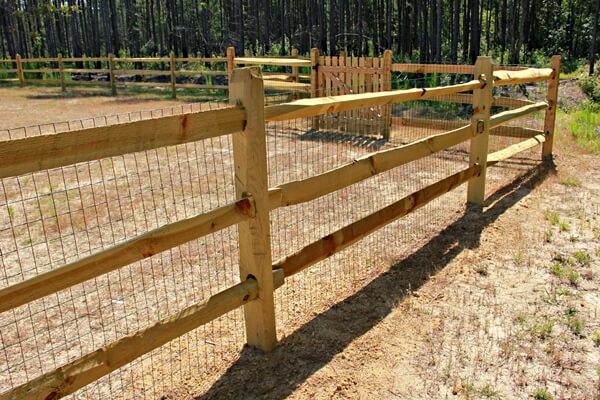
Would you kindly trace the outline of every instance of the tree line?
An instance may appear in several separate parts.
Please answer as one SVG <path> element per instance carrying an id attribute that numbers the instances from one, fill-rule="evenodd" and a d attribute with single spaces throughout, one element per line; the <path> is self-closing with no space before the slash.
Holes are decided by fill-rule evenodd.
<path id="1" fill-rule="evenodd" d="M 226 47 L 235 45 L 237 54 L 289 54 L 291 47 L 297 47 L 301 54 L 307 54 L 311 47 L 317 47 L 322 53 L 336 54 L 341 51 L 357 55 L 381 54 L 384 49 L 393 49 L 396 58 L 424 62 L 472 62 L 480 54 L 490 54 L 503 63 L 533 62 L 538 56 L 560 53 L 570 61 L 589 56 L 595 47 L 600 0 L 0 0 L 0 52 L 4 58 L 20 53 L 23 57 L 67 55 L 76 56 L 99 56 L 109 54 L 139 56 L 164 55 L 171 51 L 183 56 L 198 55 L 203 56 L 222 55 Z"/>

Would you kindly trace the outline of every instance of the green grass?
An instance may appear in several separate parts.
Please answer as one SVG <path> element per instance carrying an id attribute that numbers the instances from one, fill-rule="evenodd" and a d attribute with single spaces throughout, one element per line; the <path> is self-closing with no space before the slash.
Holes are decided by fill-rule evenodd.
<path id="1" fill-rule="evenodd" d="M 546 219 L 553 225 L 558 225 L 560 222 L 560 218 L 558 214 L 554 212 L 553 212 L 546 215 Z"/>
<path id="2" fill-rule="evenodd" d="M 563 185 L 571 187 L 577 187 L 581 186 L 581 182 L 575 178 L 569 177 L 565 177 L 560 179 L 560 183 Z"/>
<path id="3" fill-rule="evenodd" d="M 576 251 L 573 255 L 576 260 L 583 266 L 589 266 L 591 263 L 591 256 L 587 253 L 583 251 L 579 250 L 580 251 Z"/>
<path id="4" fill-rule="evenodd" d="M 588 102 L 582 104 L 578 110 L 567 115 L 567 118 L 569 122 L 569 128 L 571 132 L 576 139 L 578 145 L 587 150 L 596 154 L 600 154 L 600 105 Z"/>
<path id="5" fill-rule="evenodd" d="M 552 400 L 554 399 L 552 395 L 545 389 L 537 389 L 532 392 L 533 399 L 538 400 Z"/>
<path id="6" fill-rule="evenodd" d="M 594 331 L 592 334 L 592 338 L 596 347 L 600 347 L 600 331 Z"/>

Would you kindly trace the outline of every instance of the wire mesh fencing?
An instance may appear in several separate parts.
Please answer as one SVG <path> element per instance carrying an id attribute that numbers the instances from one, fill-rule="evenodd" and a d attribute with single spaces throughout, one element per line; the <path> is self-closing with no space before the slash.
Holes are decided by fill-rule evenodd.
<path id="1" fill-rule="evenodd" d="M 166 224 L 213 209 L 235 200 L 232 139 L 228 136 L 87 162 L 1 180 L 0 203 L 1 289 Z M 122 337 L 135 332 L 239 282 L 237 230 L 234 226 L 153 256 L 0 315 L 0 394 Z M 472 111 L 468 105 L 438 100 L 359 109 L 322 116 L 267 123 L 266 130 L 270 187 L 319 174 L 374 151 L 395 147 L 469 123 Z M 464 186 L 441 197 L 408 216 L 390 224 L 330 258 L 290 278 L 277 293 L 279 334 L 286 335 L 298 328 L 316 307 L 338 301 L 341 295 L 368 283 L 379 273 L 397 263 L 462 214 L 467 194 Z M 138 398 L 177 397 L 204 392 L 235 357 L 245 341 L 242 312 L 240 308 L 157 349 L 74 394 L 73 398 Z M 396 168 L 304 204 L 277 209 L 271 213 L 272 259 L 277 259 L 468 166 L 468 143 L 464 143 Z M 223 103 L 203 103 L 173 108 L 0 131 L 0 140 L 9 140 L 223 107 Z M 521 168 L 509 165 L 493 170 L 501 179 Z M 515 138 L 493 138 L 491 152 Z M 267 102 L 285 101 L 295 94 L 279 94 Z M 388 139 L 383 136 L 387 121 L 392 122 Z M 420 82 L 404 79 L 404 84 L 417 86 Z M 337 88 L 326 95 L 337 94 L 348 89 Z M 418 125 L 417 120 L 443 123 Z"/>

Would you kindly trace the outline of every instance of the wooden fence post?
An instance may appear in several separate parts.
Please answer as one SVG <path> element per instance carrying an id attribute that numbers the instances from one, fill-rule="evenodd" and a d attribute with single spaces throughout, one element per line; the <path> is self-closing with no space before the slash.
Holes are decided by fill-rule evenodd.
<path id="1" fill-rule="evenodd" d="M 392 88 L 392 58 L 393 54 L 391 50 L 386 50 L 383 55 L 382 66 L 382 89 L 385 91 L 390 91 Z M 384 139 L 389 140 L 390 137 L 391 123 L 392 105 L 387 105 L 384 109 L 384 126 L 383 135 Z"/>
<path id="2" fill-rule="evenodd" d="M 468 202 L 477 205 L 483 205 L 485 197 L 486 171 L 490 128 L 490 119 L 493 96 L 493 66 L 490 57 L 483 57 L 478 57 L 474 67 L 474 79 L 485 79 L 486 83 L 482 88 L 473 90 L 473 114 L 471 120 L 471 127 L 473 130 L 473 136 L 470 143 L 470 165 L 478 164 L 480 167 L 480 175 L 472 179 L 468 182 L 468 190 L 467 192 Z"/>
<path id="3" fill-rule="evenodd" d="M 235 174 L 236 198 L 240 198 L 251 195 L 255 203 L 255 217 L 238 225 L 240 261 L 240 277 L 243 282 L 251 276 L 258 281 L 258 299 L 244 306 L 246 333 L 248 344 L 266 351 L 272 350 L 277 344 L 273 290 L 272 259 L 270 238 L 269 207 L 264 110 L 264 89 L 263 80 L 259 69 L 255 67 L 234 69 L 229 87 L 230 102 L 244 107 L 246 111 L 246 124 L 244 130 L 233 135 L 233 146 Z"/>
<path id="4" fill-rule="evenodd" d="M 557 104 L 560 73 L 561 55 L 554 55 L 551 60 L 551 67 L 553 70 L 553 75 L 552 79 L 548 81 L 547 96 L 548 107 L 546 110 L 544 126 L 544 132 L 546 136 L 546 140 L 543 144 L 542 157 L 547 159 L 552 157 L 554 135 Z"/>
<path id="5" fill-rule="evenodd" d="M 108 55 L 109 77 L 111 88 L 111 93 L 114 97 L 115 96 L 117 95 L 117 91 L 115 75 L 115 70 L 114 57 L 113 53 Z"/>
<path id="6" fill-rule="evenodd" d="M 292 69 L 292 78 L 293 82 L 299 82 L 299 68 L 293 66 Z M 291 56 L 294 58 L 297 58 L 298 56 L 298 51 L 296 48 L 292 48 L 291 52 Z"/>
<path id="7" fill-rule="evenodd" d="M 175 60 L 175 55 L 173 51 L 171 51 L 169 55 L 170 59 L 170 81 L 171 85 L 172 97 L 174 99 L 176 99 L 176 80 L 175 69 L 176 65 Z"/>
<path id="8" fill-rule="evenodd" d="M 16 68 L 20 86 L 22 87 L 25 83 L 24 74 L 22 62 L 20 54 L 16 54 Z"/>
<path id="9" fill-rule="evenodd" d="M 234 68 L 235 56 L 235 47 L 228 47 L 226 51 L 227 65 L 228 86 L 230 84 L 232 80 L 232 76 Z"/>
<path id="10" fill-rule="evenodd" d="M 62 57 L 62 53 L 61 55 L 59 52 L 58 57 L 59 76 L 61 87 L 61 91 L 66 91 L 64 75 L 64 67 Z"/>
<path id="11" fill-rule="evenodd" d="M 319 91 L 321 87 L 319 80 L 319 52 L 317 48 L 312 48 L 310 57 L 311 63 L 310 79 L 311 87 L 311 98 L 320 97 Z M 320 117 L 317 116 L 312 119 L 312 130 L 320 130 Z"/>

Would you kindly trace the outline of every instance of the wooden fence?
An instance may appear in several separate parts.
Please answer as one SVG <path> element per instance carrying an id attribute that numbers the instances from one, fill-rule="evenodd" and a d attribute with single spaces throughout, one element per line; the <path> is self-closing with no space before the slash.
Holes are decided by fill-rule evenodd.
<path id="1" fill-rule="evenodd" d="M 469 82 L 425 89 L 387 90 L 376 93 L 358 93 L 306 99 L 264 107 L 264 80 L 256 68 L 235 69 L 231 73 L 230 108 L 165 117 L 135 122 L 0 142 L 0 179 L 117 155 L 202 140 L 225 135 L 233 135 L 236 201 L 203 214 L 168 224 L 91 255 L 12 285 L 0 290 L 0 312 L 5 312 L 205 235 L 237 224 L 239 231 L 240 261 L 240 283 L 187 308 L 129 336 L 124 337 L 0 395 L 0 399 L 56 399 L 72 393 L 168 342 L 239 307 L 244 307 L 247 343 L 268 352 L 277 345 L 273 294 L 289 277 L 342 250 L 380 228 L 418 209 L 438 197 L 464 184 L 468 184 L 468 202 L 481 205 L 485 198 L 486 168 L 543 143 L 543 156 L 551 156 L 556 106 L 560 57 L 554 56 L 551 68 L 516 71 L 494 70 L 490 58 L 480 57 L 475 65 L 469 67 L 473 75 Z M 265 122 L 321 117 L 320 116 L 401 102 L 456 96 L 464 92 L 472 92 L 473 113 L 470 124 L 397 147 L 375 152 L 349 163 L 308 178 L 268 188 L 267 177 Z M 310 201 L 392 169 L 468 141 L 470 145 L 470 162 L 463 170 L 427 186 L 326 236 L 279 260 L 271 260 L 270 227 L 270 211 Z M 547 101 L 523 104 L 514 109 L 491 115 L 494 86 L 525 83 L 533 81 L 549 81 Z M 512 126 L 525 140 L 488 155 L 488 141 L 490 133 L 517 119 L 542 110 L 546 111 L 544 131 L 540 131 Z"/>

